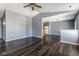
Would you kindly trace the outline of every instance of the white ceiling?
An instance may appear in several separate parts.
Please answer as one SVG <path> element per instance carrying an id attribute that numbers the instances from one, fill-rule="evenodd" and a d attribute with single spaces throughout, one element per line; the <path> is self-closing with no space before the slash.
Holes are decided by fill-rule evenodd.
<path id="1" fill-rule="evenodd" d="M 51 16 L 43 18 L 42 19 L 43 22 L 54 22 L 66 20 L 73 20 L 77 12 L 73 12 L 75 11 L 71 12 L 70 12 L 57 15 L 53 16 Z"/>
<path id="2" fill-rule="evenodd" d="M 46 3 L 48 4 L 45 3 L 43 4 L 38 4 L 40 5 L 44 8 L 41 9 L 41 12 L 51 12 L 62 11 L 66 11 L 75 10 L 79 10 L 79 3 Z M 71 9 L 70 7 L 69 9 L 69 5 L 72 5 Z"/>
<path id="3" fill-rule="evenodd" d="M 70 3 L 37 3 L 37 4 L 42 6 L 42 9 L 40 9 L 37 11 L 32 11 L 30 7 L 24 8 L 22 7 L 26 4 L 20 3 L 0 3 L 0 10 L 1 10 L 5 9 L 10 10 L 14 12 L 20 13 L 21 14 L 26 15 L 30 17 L 32 17 L 40 13 L 47 12 L 53 12 L 60 11 L 64 11 L 77 10 L 79 9 L 79 4 L 77 3 L 74 4 Z M 69 9 L 69 5 L 72 5 L 71 9 L 70 7 Z"/>

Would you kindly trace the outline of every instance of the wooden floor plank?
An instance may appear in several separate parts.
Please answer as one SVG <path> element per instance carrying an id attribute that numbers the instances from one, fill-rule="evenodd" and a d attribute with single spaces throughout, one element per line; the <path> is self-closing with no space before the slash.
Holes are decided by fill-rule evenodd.
<path id="1" fill-rule="evenodd" d="M 12 47 L 12 48 L 6 49 L 7 51 L 4 51 L 3 53 L 1 53 L 1 55 L 6 55 L 6 56 L 79 56 L 79 46 L 78 45 L 68 44 L 67 43 L 62 43 L 60 42 L 60 37 L 59 36 L 55 36 L 55 35 L 53 36 L 51 35 L 51 36 L 50 35 L 49 36 L 46 36 L 46 38 L 44 39 L 49 40 L 48 42 L 47 41 L 45 45 L 42 45 L 42 43 L 41 43 L 41 39 L 39 41 L 38 38 L 33 37 L 32 39 L 35 39 L 35 41 L 31 41 L 31 42 L 29 42 L 28 44 L 21 44 L 21 45 L 19 45 L 18 47 Z M 49 39 L 50 39 L 50 40 Z M 18 41 L 17 42 L 18 42 Z M 23 43 L 23 42 L 22 42 Z M 14 49 L 13 49 L 14 48 Z M 4 53 L 5 52 L 5 53 Z"/>

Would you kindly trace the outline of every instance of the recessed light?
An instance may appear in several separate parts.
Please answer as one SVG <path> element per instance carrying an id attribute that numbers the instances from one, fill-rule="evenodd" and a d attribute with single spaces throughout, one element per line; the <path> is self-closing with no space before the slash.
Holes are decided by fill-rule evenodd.
<path id="1" fill-rule="evenodd" d="M 71 6 L 73 5 L 69 5 L 69 8 L 73 7 Z"/>

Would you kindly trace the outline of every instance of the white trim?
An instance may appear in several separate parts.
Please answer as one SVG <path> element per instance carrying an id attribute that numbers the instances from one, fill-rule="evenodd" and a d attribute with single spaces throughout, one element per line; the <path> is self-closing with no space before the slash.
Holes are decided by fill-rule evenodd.
<path id="1" fill-rule="evenodd" d="M 75 45 L 79 45 L 78 43 L 74 43 L 65 41 L 60 41 L 61 43 L 65 43 Z"/>
<path id="2" fill-rule="evenodd" d="M 77 20 L 75 20 L 75 31 L 77 29 L 76 25 L 78 24 L 76 24 Z"/>

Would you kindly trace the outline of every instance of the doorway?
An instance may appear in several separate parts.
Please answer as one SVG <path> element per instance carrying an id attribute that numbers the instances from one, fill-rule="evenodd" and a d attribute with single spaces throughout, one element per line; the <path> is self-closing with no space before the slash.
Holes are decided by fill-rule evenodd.
<path id="1" fill-rule="evenodd" d="M 46 38 L 48 34 L 49 30 L 49 22 L 43 22 L 43 19 L 42 22 L 42 43 L 45 44 L 47 43 L 47 39 Z"/>
<path id="2" fill-rule="evenodd" d="M 0 20 L 0 52 L 2 52 L 5 48 L 5 42 L 6 38 L 5 40 L 6 35 L 6 31 L 5 33 L 6 29 L 5 26 L 6 28 L 5 19 L 5 11 L 2 11 L 3 13 L 0 12 L 2 15 L 2 16 Z"/>

